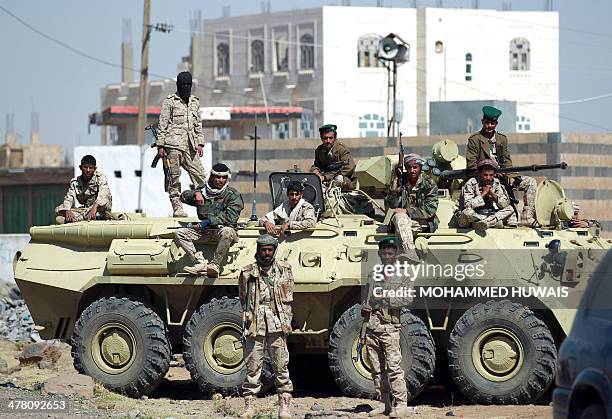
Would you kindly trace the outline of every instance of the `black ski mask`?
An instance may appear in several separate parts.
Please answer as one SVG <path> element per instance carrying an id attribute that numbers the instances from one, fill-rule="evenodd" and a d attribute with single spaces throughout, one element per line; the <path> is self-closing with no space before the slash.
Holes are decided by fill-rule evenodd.
<path id="1" fill-rule="evenodd" d="M 177 77 L 177 93 L 180 98 L 187 103 L 188 103 L 191 92 L 192 84 L 192 76 L 190 72 L 180 72 Z"/>

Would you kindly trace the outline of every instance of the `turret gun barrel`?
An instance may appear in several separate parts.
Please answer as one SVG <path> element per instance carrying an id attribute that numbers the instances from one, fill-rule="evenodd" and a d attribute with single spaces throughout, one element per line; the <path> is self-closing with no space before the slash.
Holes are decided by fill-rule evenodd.
<path id="1" fill-rule="evenodd" d="M 565 161 L 560 163 L 550 164 L 517 166 L 498 169 L 496 173 L 506 173 L 529 172 L 535 172 L 543 170 L 558 169 L 566 169 L 568 165 Z M 439 177 L 447 179 L 467 179 L 475 176 L 479 173 L 477 169 L 461 169 L 457 170 L 444 170 Z"/>

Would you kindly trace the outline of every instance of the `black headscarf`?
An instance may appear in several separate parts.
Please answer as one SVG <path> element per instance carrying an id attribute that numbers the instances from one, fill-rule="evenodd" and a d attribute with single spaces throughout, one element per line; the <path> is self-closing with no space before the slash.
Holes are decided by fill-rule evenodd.
<path id="1" fill-rule="evenodd" d="M 190 72 L 180 72 L 177 77 L 177 93 L 180 98 L 187 103 L 189 102 L 189 98 L 191 93 L 192 83 L 192 76 Z"/>

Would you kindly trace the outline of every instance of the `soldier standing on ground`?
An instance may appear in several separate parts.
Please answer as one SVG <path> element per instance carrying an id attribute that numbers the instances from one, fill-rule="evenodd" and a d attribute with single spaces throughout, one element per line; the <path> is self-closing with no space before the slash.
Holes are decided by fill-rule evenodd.
<path id="1" fill-rule="evenodd" d="M 200 111 L 200 103 L 198 97 L 191 95 L 192 81 L 191 72 L 180 72 L 177 77 L 177 92 L 167 97 L 163 103 L 159 119 L 157 140 L 158 154 L 162 156 L 167 155 L 171 176 L 168 191 L 174 217 L 187 217 L 180 200 L 181 189 L 180 180 L 180 167 L 185 168 L 196 188 L 200 188 L 205 184 L 206 176 L 200 159 L 203 155 L 204 141 Z"/>
<path id="2" fill-rule="evenodd" d="M 356 180 L 354 172 L 356 165 L 349 150 L 344 144 L 337 140 L 337 126 L 332 124 L 327 124 L 320 127 L 319 131 L 322 143 L 315 150 L 315 156 L 313 165 L 311 171 L 319 176 L 321 182 L 327 186 L 339 186 L 343 191 L 354 189 Z"/>
<path id="3" fill-rule="evenodd" d="M 510 153 L 508 146 L 508 138 L 503 134 L 496 131 L 497 123 L 502 111 L 490 106 L 483 106 L 482 129 L 469 137 L 466 152 L 467 168 L 471 169 L 475 168 L 478 161 L 489 159 L 495 160 L 498 164 L 500 168 L 508 168 L 513 166 Z M 521 224 L 530 226 L 535 222 L 535 196 L 537 188 L 537 183 L 534 178 L 527 176 L 516 176 L 516 174 L 506 174 L 510 186 L 524 192 L 524 205 L 521 217 Z"/>
<path id="4" fill-rule="evenodd" d="M 391 220 L 396 236 L 400 242 L 402 252 L 401 256 L 418 262 L 414 243 L 413 234 L 422 231 L 434 231 L 438 223 L 436 213 L 438 205 L 438 189 L 432 178 L 422 172 L 423 159 L 417 154 L 407 154 L 404 159 L 406 173 L 403 180 L 397 174 L 391 182 L 385 202 L 387 208 L 394 209 L 394 214 Z"/>
<path id="5" fill-rule="evenodd" d="M 288 229 L 295 230 L 300 230 L 309 228 L 313 228 L 316 224 L 317 219 L 314 207 L 310 203 L 303 199 L 304 185 L 298 181 L 290 181 L 287 186 L 287 194 L 288 200 L 279 205 L 279 206 L 265 215 L 259 222 L 261 226 L 265 227 L 268 234 L 275 235 L 284 236 L 284 232 Z"/>
<path id="6" fill-rule="evenodd" d="M 408 393 L 403 370 L 401 366 L 402 356 L 400 348 L 401 308 L 410 304 L 412 300 L 409 296 L 399 297 L 388 297 L 390 291 L 396 291 L 409 288 L 413 285 L 409 277 L 385 276 L 381 281 L 377 281 L 370 275 L 367 286 L 362 289 L 362 315 L 367 322 L 366 343 L 367 355 L 370 361 L 372 376 L 376 392 L 384 404 L 370 412 L 370 416 L 383 415 L 389 415 L 393 417 L 405 417 L 408 413 Z M 394 265 L 397 259 L 397 242 L 395 237 L 389 237 L 380 241 L 378 254 L 383 266 Z M 374 287 L 381 287 L 381 291 L 374 293 Z M 375 297 L 382 294 L 384 297 Z"/>
<path id="7" fill-rule="evenodd" d="M 210 178 L 203 188 L 183 192 L 181 199 L 184 203 L 196 206 L 198 217 L 202 221 L 193 228 L 181 228 L 175 231 L 175 239 L 178 245 L 183 248 L 196 265 L 184 268 L 187 273 L 198 274 L 204 273 L 211 278 L 218 276 L 229 249 L 239 239 L 236 229 L 239 216 L 244 206 L 242 197 L 238 191 L 229 185 L 230 170 L 225 164 L 217 163 L 212 168 Z M 197 240 L 206 240 L 219 241 L 211 262 L 207 264 L 201 251 L 197 251 L 193 242 Z"/>
<path id="8" fill-rule="evenodd" d="M 286 339 L 291 332 L 293 289 L 294 281 L 290 265 L 274 258 L 279 242 L 273 237 L 265 233 L 257 239 L 256 262 L 242 268 L 239 279 L 239 291 L 240 301 L 250 323 L 245 331 L 246 343 L 246 362 L 247 373 L 243 386 L 243 392 L 245 403 L 245 411 L 242 417 L 253 417 L 255 413 L 254 408 L 254 401 L 262 387 L 260 381 L 265 349 L 267 348 L 274 373 L 279 405 L 278 418 L 291 418 L 289 407 L 293 388 L 288 369 L 289 355 Z"/>
<path id="9" fill-rule="evenodd" d="M 111 193 L 105 175 L 98 171 L 96 165 L 96 159 L 91 155 L 86 155 L 81 159 L 81 163 L 79 167 L 82 173 L 81 175 L 71 179 L 69 187 L 65 197 L 63 203 L 55 209 L 56 215 L 56 222 L 60 224 L 76 222 L 85 220 L 104 219 L 111 219 L 112 199 Z M 76 208 L 77 203 L 83 206 Z"/>
<path id="10" fill-rule="evenodd" d="M 478 230 L 482 230 L 492 227 L 502 228 L 504 223 L 515 228 L 517 224 L 516 215 L 505 190 L 495 175 L 499 167 L 495 161 L 490 159 L 485 159 L 477 163 L 478 177 L 471 178 L 463 185 L 459 201 L 459 208 L 460 214 L 458 218 L 459 227 L 467 227 L 471 225 Z"/>

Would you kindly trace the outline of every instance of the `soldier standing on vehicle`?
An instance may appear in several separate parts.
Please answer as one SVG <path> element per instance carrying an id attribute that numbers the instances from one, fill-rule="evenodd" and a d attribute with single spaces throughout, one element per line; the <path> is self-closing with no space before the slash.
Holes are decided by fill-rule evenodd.
<path id="1" fill-rule="evenodd" d="M 185 267 L 184 271 L 197 275 L 203 273 L 210 277 L 217 277 L 230 247 L 237 242 L 238 237 L 236 229 L 239 216 L 244 206 L 241 194 L 234 188 L 229 185 L 230 170 L 225 164 L 217 163 L 212 168 L 209 179 L 203 188 L 183 192 L 180 198 L 186 204 L 196 206 L 198 217 L 202 221 L 193 228 L 181 228 L 175 231 L 175 239 L 178 245 L 184 249 L 191 259 L 195 262 L 195 266 Z M 206 240 L 219 241 L 211 262 L 207 264 L 201 251 L 197 251 L 194 244 L 194 240 Z"/>
<path id="2" fill-rule="evenodd" d="M 310 203 L 303 199 L 304 185 L 298 181 L 290 181 L 287 186 L 287 194 L 288 200 L 282 203 L 272 211 L 268 212 L 259 222 L 261 226 L 265 227 L 268 234 L 284 237 L 284 234 L 287 229 L 294 230 L 300 230 L 309 228 L 313 228 L 316 224 L 317 219 L 314 207 Z"/>
<path id="3" fill-rule="evenodd" d="M 254 408 L 254 401 L 262 387 L 260 381 L 265 351 L 267 347 L 274 373 L 279 407 L 278 418 L 291 418 L 289 407 L 293 388 L 288 369 L 289 355 L 286 339 L 291 332 L 293 289 L 294 281 L 290 265 L 274 258 L 278 245 L 277 239 L 265 233 L 257 239 L 256 262 L 246 266 L 241 271 L 239 278 L 239 294 L 241 304 L 249 321 L 248 327 L 243 332 L 246 338 L 246 359 L 247 374 L 243 386 L 243 394 L 245 402 L 245 411 L 242 417 L 253 417 L 255 413 Z"/>
<path id="4" fill-rule="evenodd" d="M 482 230 L 492 227 L 502 228 L 504 223 L 514 227 L 518 224 L 515 213 L 505 189 L 495 175 L 499 167 L 495 161 L 491 159 L 486 159 L 477 163 L 478 177 L 471 178 L 463 185 L 459 201 L 459 208 L 460 214 L 458 218 L 458 223 L 460 227 L 467 227 L 471 225 L 478 230 Z"/>
<path id="5" fill-rule="evenodd" d="M 375 280 L 372 274 L 368 279 L 368 285 L 362 289 L 362 316 L 367 323 L 366 340 L 365 344 L 371 367 L 371 372 L 376 392 L 384 404 L 370 412 L 370 416 L 383 415 L 389 415 L 393 417 L 404 417 L 408 415 L 408 393 L 403 370 L 401 366 L 402 358 L 400 345 L 401 309 L 412 303 L 412 298 L 405 294 L 401 297 L 388 297 L 390 291 L 406 290 L 412 286 L 411 278 L 401 277 L 394 275 L 389 276 L 385 275 L 382 280 Z M 397 259 L 397 240 L 394 236 L 380 240 L 378 254 L 383 266 L 394 265 Z M 374 293 L 374 287 L 381 287 L 378 291 Z"/>
<path id="6" fill-rule="evenodd" d="M 490 106 L 483 106 L 482 129 L 469 137 L 466 152 L 467 168 L 471 169 L 475 168 L 478 161 L 489 159 L 495 160 L 501 168 L 513 167 L 509 148 L 507 136 L 496 131 L 497 123 L 502 111 Z M 535 196 L 537 188 L 537 183 L 534 178 L 527 176 L 516 176 L 516 174 L 507 174 L 509 186 L 524 192 L 524 205 L 521 217 L 521 224 L 530 226 L 535 222 Z"/>
<path id="7" fill-rule="evenodd" d="M 344 144 L 337 140 L 337 126 L 332 124 L 327 124 L 320 127 L 319 131 L 322 143 L 315 150 L 315 159 L 310 171 L 318 175 L 324 185 L 329 186 L 339 186 L 343 191 L 354 189 L 356 180 L 354 172 L 356 165 L 349 150 Z"/>
<path id="8" fill-rule="evenodd" d="M 177 77 L 177 92 L 167 97 L 163 102 L 158 125 L 158 133 L 156 142 L 159 156 L 167 155 L 171 173 L 168 191 L 174 217 L 187 217 L 180 200 L 181 189 L 180 180 L 180 167 L 185 168 L 196 188 L 200 188 L 205 184 L 206 176 L 200 159 L 203 155 L 204 141 L 200 111 L 200 103 L 198 97 L 191 95 L 192 81 L 191 72 L 180 72 Z"/>
<path id="9" fill-rule="evenodd" d="M 85 220 L 104 219 L 111 219 L 112 197 L 107 181 L 106 176 L 101 172 L 97 170 L 96 163 L 96 159 L 91 155 L 86 155 L 81 160 L 80 169 L 82 174 L 71 179 L 69 187 L 65 197 L 63 203 L 55 209 L 57 223 L 62 224 L 76 222 Z M 77 203 L 83 207 L 76 207 Z"/>
<path id="10" fill-rule="evenodd" d="M 432 178 L 422 172 L 423 159 L 417 154 L 407 154 L 404 159 L 404 164 L 406 172 L 405 176 L 394 176 L 385 201 L 387 208 L 394 209 L 394 214 L 391 220 L 396 236 L 400 242 L 402 251 L 401 256 L 418 262 L 413 237 L 414 233 L 425 231 L 433 232 L 437 228 L 438 220 L 436 214 L 438 203 L 438 189 Z"/>

